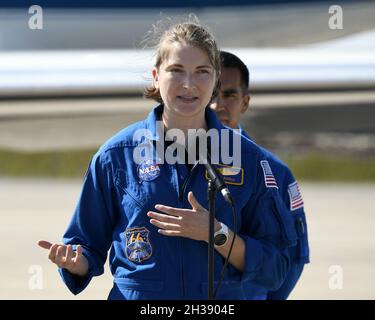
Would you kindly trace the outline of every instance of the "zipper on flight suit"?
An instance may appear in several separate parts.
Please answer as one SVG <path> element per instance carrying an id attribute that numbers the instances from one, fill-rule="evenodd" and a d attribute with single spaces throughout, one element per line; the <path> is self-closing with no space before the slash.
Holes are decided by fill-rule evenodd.
<path id="1" fill-rule="evenodd" d="M 192 176 L 192 174 L 195 168 L 197 167 L 198 163 L 199 162 L 195 163 L 191 170 L 189 172 L 187 176 L 184 180 L 181 186 L 179 186 L 179 202 L 183 202 L 183 197 L 186 191 L 186 189 L 187 185 L 190 180 Z"/>
<path id="2" fill-rule="evenodd" d="M 129 196 L 136 204 L 137 205 L 141 208 L 145 210 L 144 204 L 143 206 L 138 200 L 137 200 L 133 194 L 128 191 L 125 187 L 122 187 L 123 192 Z"/>
<path id="3" fill-rule="evenodd" d="M 185 295 L 185 285 L 184 268 L 183 251 L 184 253 L 183 246 L 183 239 L 179 239 L 180 246 L 181 260 L 180 258 L 181 266 L 181 271 L 182 291 L 182 296 L 184 299 Z M 178 203 L 180 208 L 182 207 L 183 203 L 183 198 L 181 195 L 181 186 L 180 182 L 179 171 L 176 163 L 175 168 L 177 178 L 178 188 Z"/>
<path id="4" fill-rule="evenodd" d="M 179 184 L 179 204 L 181 208 L 183 204 L 183 199 L 186 189 L 188 182 L 189 182 L 193 172 L 198 163 L 199 162 L 195 163 L 191 170 L 188 173 L 188 174 L 180 186 L 180 182 Z M 183 253 L 181 256 L 182 276 L 182 294 L 184 298 L 185 296 L 185 279 L 184 268 Z M 179 176 L 177 166 L 176 169 L 178 182 L 179 180 Z M 181 240 L 181 252 L 183 252 L 182 239 Z"/>
<path id="5" fill-rule="evenodd" d="M 304 223 L 302 217 L 298 217 L 297 222 L 296 220 L 297 227 L 296 225 L 299 238 L 298 240 L 299 250 L 299 260 L 308 256 L 308 250 L 305 235 L 306 231 Z"/>
<path id="6" fill-rule="evenodd" d="M 303 221 L 301 217 L 298 217 L 298 222 L 301 229 L 302 235 L 303 237 L 305 233 L 305 229 Z"/>

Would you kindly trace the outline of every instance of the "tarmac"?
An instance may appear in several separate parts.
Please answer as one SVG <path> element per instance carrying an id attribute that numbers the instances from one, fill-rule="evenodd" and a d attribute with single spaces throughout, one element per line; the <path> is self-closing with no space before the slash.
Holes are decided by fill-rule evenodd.
<path id="1" fill-rule="evenodd" d="M 1 259 L 0 272 L 0 299 L 106 299 L 112 285 L 112 278 L 106 261 L 105 274 L 93 279 L 85 291 L 76 296 L 71 294 L 61 280 L 54 265 L 49 262 L 46 251 L 38 247 L 36 243 L 40 238 L 55 242 L 59 242 L 72 214 L 78 198 L 82 182 L 78 180 L 20 179 L 1 177 L 0 182 L 0 209 L 2 221 L 0 225 L 0 255 Z M 374 200 L 375 184 L 301 183 L 307 216 L 311 256 L 311 263 L 306 266 L 301 278 L 289 299 L 375 299 L 375 239 L 374 235 L 375 223 Z"/>

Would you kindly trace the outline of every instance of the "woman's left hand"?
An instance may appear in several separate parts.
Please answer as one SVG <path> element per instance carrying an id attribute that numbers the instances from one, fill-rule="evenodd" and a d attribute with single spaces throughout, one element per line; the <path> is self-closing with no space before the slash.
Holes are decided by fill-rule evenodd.
<path id="1" fill-rule="evenodd" d="M 150 211 L 146 214 L 151 218 L 150 223 L 159 228 L 158 233 L 168 236 L 177 236 L 189 238 L 195 240 L 204 241 L 208 242 L 209 215 L 207 210 L 198 203 L 191 190 L 188 195 L 188 200 L 193 209 L 185 209 L 177 208 L 161 205 L 156 205 L 155 208 L 165 214 Z M 215 230 L 220 230 L 220 224 L 215 218 Z"/>

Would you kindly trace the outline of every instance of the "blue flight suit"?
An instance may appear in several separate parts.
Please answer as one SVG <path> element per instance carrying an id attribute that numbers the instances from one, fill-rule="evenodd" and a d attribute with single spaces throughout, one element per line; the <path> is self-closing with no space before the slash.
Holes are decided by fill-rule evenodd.
<path id="1" fill-rule="evenodd" d="M 262 149 L 274 172 L 282 199 L 284 203 L 290 211 L 290 213 L 294 219 L 298 237 L 297 245 L 289 248 L 289 252 L 291 260 L 291 264 L 290 269 L 283 283 L 280 288 L 274 291 L 269 291 L 259 286 L 253 285 L 251 281 L 244 283 L 244 289 L 249 300 L 262 300 L 266 299 L 271 300 L 286 300 L 291 292 L 294 288 L 304 268 L 304 265 L 310 262 L 309 257 L 309 250 L 307 228 L 306 218 L 304 210 L 302 196 L 299 191 L 299 187 L 292 173 L 285 163 L 273 154 L 264 148 L 260 147 Z M 240 126 L 240 133 L 251 141 L 253 141 L 246 132 Z"/>
<path id="2" fill-rule="evenodd" d="M 152 156 L 139 164 L 134 163 L 133 154 L 140 146 L 149 146 L 161 142 L 155 123 L 162 116 L 163 104 L 154 108 L 146 119 L 123 129 L 102 145 L 92 159 L 84 179 L 83 188 L 75 211 L 63 238 L 64 244 L 81 245 L 89 264 L 89 273 L 84 277 L 78 277 L 61 268 L 59 272 L 63 280 L 72 293 L 77 294 L 87 286 L 92 277 L 102 274 L 109 248 L 110 270 L 114 277 L 114 284 L 108 299 L 207 299 L 207 243 L 182 237 L 170 237 L 159 234 L 156 227 L 151 224 L 146 214 L 158 204 L 181 208 L 191 208 L 187 198 L 188 192 L 192 190 L 199 203 L 207 209 L 207 182 L 204 165 L 196 164 L 190 172 L 186 165 L 181 163 L 174 164 L 162 163 L 157 148 L 152 149 Z M 290 266 L 288 247 L 295 245 L 297 237 L 293 221 L 283 204 L 277 188 L 266 186 L 260 162 L 266 160 L 263 151 L 254 143 L 241 136 L 241 170 L 236 176 L 230 177 L 234 183 L 227 185 L 234 199 L 238 224 L 234 230 L 232 211 L 219 193 L 216 200 L 216 218 L 240 235 L 246 243 L 245 269 L 241 272 L 230 263 L 216 299 L 246 299 L 243 289 L 243 282 L 249 279 L 272 291 L 280 287 Z M 225 129 L 212 110 L 206 108 L 205 116 L 209 129 Z M 215 250 L 215 280 L 218 279 L 225 259 Z M 150 134 L 133 139 L 137 130 L 147 130 Z"/>

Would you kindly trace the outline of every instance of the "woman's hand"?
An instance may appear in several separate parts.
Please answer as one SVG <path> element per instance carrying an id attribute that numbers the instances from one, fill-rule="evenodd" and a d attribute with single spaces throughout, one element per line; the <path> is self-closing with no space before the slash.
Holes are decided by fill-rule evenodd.
<path id="1" fill-rule="evenodd" d="M 208 211 L 203 207 L 199 203 L 194 196 L 192 191 L 188 195 L 188 200 L 193 209 L 185 209 L 177 208 L 161 205 L 156 205 L 155 208 L 165 214 L 158 213 L 151 211 L 146 214 L 151 218 L 150 223 L 159 228 L 158 232 L 167 236 L 177 236 L 189 238 L 195 240 L 204 241 L 208 242 L 208 234 L 209 218 Z M 220 230 L 220 223 L 215 219 L 215 230 Z"/>
<path id="2" fill-rule="evenodd" d="M 48 258 L 59 267 L 67 269 L 71 273 L 75 275 L 83 277 L 88 273 L 88 262 L 86 258 L 82 253 L 82 248 L 79 244 L 76 251 L 73 251 L 72 245 L 57 244 L 53 244 L 47 241 L 42 240 L 38 241 L 38 245 L 43 248 L 49 250 Z"/>

